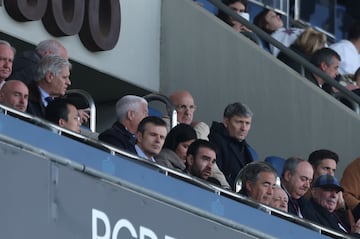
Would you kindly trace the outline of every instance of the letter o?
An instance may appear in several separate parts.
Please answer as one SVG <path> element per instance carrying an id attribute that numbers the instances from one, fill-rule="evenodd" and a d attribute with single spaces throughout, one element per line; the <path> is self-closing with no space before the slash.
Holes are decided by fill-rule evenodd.
<path id="1" fill-rule="evenodd" d="M 88 0 L 86 4 L 84 23 L 79 34 L 80 39 L 86 48 L 92 51 L 96 51 L 109 50 L 113 49 L 116 45 L 119 38 L 120 33 L 121 17 L 120 0 Z"/>
<path id="2" fill-rule="evenodd" d="M 4 0 L 4 5 L 7 12 L 14 20 L 23 22 L 26 21 L 31 21 L 40 20 L 43 16 L 46 10 L 47 4 L 47 0 L 39 0 L 35 1 L 23 0 Z"/>
<path id="3" fill-rule="evenodd" d="M 42 20 L 43 24 L 49 33 L 55 36 L 68 36 L 77 34 L 80 30 L 83 23 L 84 16 L 85 12 L 85 0 L 50 0 L 45 14 Z"/>
<path id="4" fill-rule="evenodd" d="M 117 239 L 118 237 L 119 232 L 123 227 L 127 229 L 130 233 L 133 238 L 137 238 L 137 234 L 135 229 L 131 222 L 126 219 L 120 219 L 114 226 L 112 236 L 111 238 L 113 239 Z"/>

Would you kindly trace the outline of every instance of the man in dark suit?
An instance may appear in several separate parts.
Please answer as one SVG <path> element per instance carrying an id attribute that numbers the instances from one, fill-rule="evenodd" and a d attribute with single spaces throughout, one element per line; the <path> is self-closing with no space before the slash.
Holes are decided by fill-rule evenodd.
<path id="1" fill-rule="evenodd" d="M 321 225 L 346 234 L 350 234 L 358 239 L 360 236 L 360 219 L 354 225 L 350 225 L 350 224 L 345 211 L 336 210 L 339 193 L 344 191 L 335 177 L 331 175 L 325 174 L 317 178 L 313 184 L 312 187 L 310 202 L 311 207 L 314 212 L 312 218 L 306 218 L 320 224 Z"/>
<path id="2" fill-rule="evenodd" d="M 65 59 L 68 59 L 68 54 L 66 48 L 58 41 L 54 39 L 50 39 L 39 42 L 35 49 L 23 52 L 16 56 L 14 60 L 12 73 L 10 77 L 11 79 L 15 79 L 23 81 L 27 85 L 35 80 L 36 70 L 41 59 L 46 56 L 51 55 L 56 55 L 60 56 Z"/>
<path id="3" fill-rule="evenodd" d="M 306 200 L 304 197 L 305 193 L 309 190 L 313 177 L 313 169 L 310 163 L 306 160 L 301 158 L 295 157 L 290 157 L 285 162 L 281 178 L 281 185 L 289 197 L 288 208 L 288 212 L 292 214 L 296 215 L 302 218 L 306 217 L 307 213 L 306 208 Z"/>
<path id="4" fill-rule="evenodd" d="M 37 117 L 44 118 L 45 108 L 49 102 L 53 100 L 56 97 L 64 96 L 68 87 L 71 85 L 70 76 L 71 65 L 69 61 L 59 56 L 46 56 L 40 60 L 37 70 L 36 80 L 29 85 L 29 102 L 27 112 Z"/>
<path id="5" fill-rule="evenodd" d="M 148 116 L 148 105 L 147 101 L 143 98 L 138 96 L 132 95 L 126 95 L 119 100 L 116 104 L 117 121 L 113 124 L 111 128 L 106 130 L 99 135 L 99 140 L 112 145 L 120 149 L 136 154 L 135 148 L 136 140 L 136 134 L 138 126 L 141 120 L 147 116 Z"/>

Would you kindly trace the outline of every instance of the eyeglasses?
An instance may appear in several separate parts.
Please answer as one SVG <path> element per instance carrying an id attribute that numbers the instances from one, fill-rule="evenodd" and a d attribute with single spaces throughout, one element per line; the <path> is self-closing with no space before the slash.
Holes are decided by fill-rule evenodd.
<path id="1" fill-rule="evenodd" d="M 196 109 L 196 105 L 188 105 L 190 106 L 184 105 L 178 105 L 177 107 L 176 105 L 176 110 L 179 111 L 187 111 L 185 110 L 195 111 Z"/>

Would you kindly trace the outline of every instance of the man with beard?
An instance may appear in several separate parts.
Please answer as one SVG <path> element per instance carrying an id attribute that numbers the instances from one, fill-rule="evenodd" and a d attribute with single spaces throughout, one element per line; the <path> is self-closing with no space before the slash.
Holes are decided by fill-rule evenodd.
<path id="1" fill-rule="evenodd" d="M 191 175 L 213 183 L 220 186 L 220 183 L 215 179 L 211 177 L 212 170 L 213 166 L 216 162 L 216 151 L 214 146 L 206 140 L 198 139 L 193 142 L 189 147 L 187 151 L 186 164 L 186 171 Z"/>

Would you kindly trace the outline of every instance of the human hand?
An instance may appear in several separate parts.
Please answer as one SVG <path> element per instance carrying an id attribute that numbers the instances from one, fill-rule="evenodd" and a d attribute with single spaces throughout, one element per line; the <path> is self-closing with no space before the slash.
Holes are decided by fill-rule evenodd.
<path id="1" fill-rule="evenodd" d="M 355 233 L 360 233 L 360 219 L 359 219 L 352 225 L 351 226 L 351 231 Z"/>
<path id="2" fill-rule="evenodd" d="M 87 108 L 83 109 L 79 109 L 78 111 L 80 118 L 81 125 L 82 124 L 87 123 L 90 117 L 90 108 Z"/>
<path id="3" fill-rule="evenodd" d="M 338 208 L 344 209 L 346 208 L 345 201 L 343 197 L 343 195 L 342 191 L 339 191 L 338 194 L 337 208 L 340 209 Z"/>

